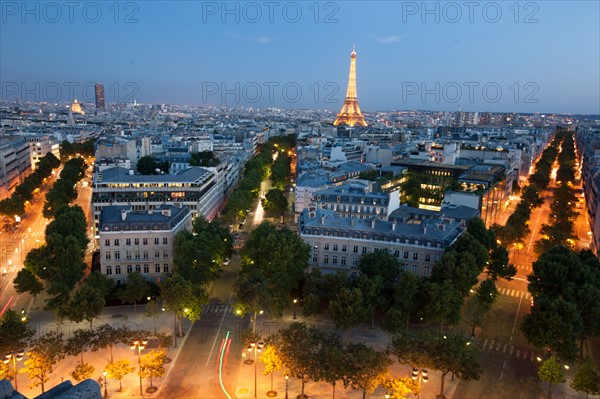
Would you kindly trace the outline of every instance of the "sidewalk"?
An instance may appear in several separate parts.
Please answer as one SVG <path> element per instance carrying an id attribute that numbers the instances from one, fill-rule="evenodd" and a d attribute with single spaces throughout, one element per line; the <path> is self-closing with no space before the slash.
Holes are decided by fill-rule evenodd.
<path id="1" fill-rule="evenodd" d="M 271 376 L 263 375 L 264 365 L 259 359 L 258 363 L 245 364 L 243 357 L 239 362 L 240 371 L 235 386 L 235 392 L 230 393 L 236 398 L 268 398 L 267 393 L 271 388 Z M 381 330 L 365 327 L 350 329 L 348 336 L 350 341 L 354 343 L 363 343 L 371 346 L 377 350 L 386 350 L 390 336 Z M 317 382 L 309 381 L 305 386 L 305 394 L 312 399 L 329 398 L 333 396 L 332 385 L 325 382 Z M 429 382 L 422 385 L 421 398 L 433 398 L 439 393 L 441 385 L 441 373 L 429 369 Z M 343 398 L 362 399 L 362 390 L 345 389 L 341 380 L 336 383 L 335 398 Z M 273 390 L 277 392 L 277 398 L 286 398 L 286 387 L 284 375 L 284 371 L 273 373 Z M 396 378 L 411 376 L 412 369 L 409 365 L 404 365 L 394 362 L 390 367 L 391 375 Z M 288 381 L 288 398 L 295 399 L 301 392 L 301 380 L 291 377 Z M 446 377 L 444 394 L 448 399 L 452 397 L 457 386 L 458 380 L 451 381 L 450 374 Z M 334 330 L 333 323 L 324 321 L 306 323 L 327 331 Z M 367 393 L 366 398 L 385 398 L 386 390 L 380 386 L 371 394 Z M 292 320 L 291 314 L 287 314 L 280 320 L 283 327 L 295 321 L 302 322 L 303 318 Z M 254 360 L 254 352 L 249 352 L 247 359 Z M 256 369 L 256 397 L 255 394 L 255 367 Z M 417 398 L 416 394 L 408 397 Z M 260 352 L 257 358 L 260 359 Z"/>
<path id="2" fill-rule="evenodd" d="M 137 306 L 137 313 L 133 315 L 133 306 L 111 307 L 104 309 L 100 317 L 94 320 L 93 327 L 103 324 L 108 324 L 116 327 L 125 326 L 131 329 L 138 329 L 150 332 L 149 338 L 154 335 L 154 323 L 152 319 L 144 317 L 144 305 Z M 138 356 L 128 345 L 118 344 L 113 347 L 113 361 L 128 359 L 135 371 L 125 376 L 122 381 L 122 391 L 118 393 L 119 381 L 114 379 L 108 379 L 107 391 L 110 398 L 125 398 L 140 397 L 138 369 Z M 51 312 L 40 311 L 33 315 L 34 321 L 31 326 L 36 332 L 35 338 L 49 331 L 59 331 L 63 333 L 66 341 L 77 329 L 89 329 L 89 322 L 76 323 L 66 322 L 57 325 Z M 153 385 L 159 389 L 152 394 L 145 391 L 150 385 L 148 378 L 142 381 L 143 397 L 154 397 L 160 394 L 162 384 L 166 379 L 184 343 L 191 324 L 187 319 L 182 319 L 182 325 L 185 336 L 177 339 L 177 348 L 167 348 L 167 357 L 172 361 L 165 364 L 166 374 L 161 378 L 153 378 Z M 80 361 L 80 356 L 67 356 L 56 364 L 45 386 L 46 390 L 66 380 L 71 380 L 74 385 L 78 383 L 69 375 Z M 103 378 L 102 373 L 106 366 L 110 361 L 110 350 L 106 348 L 96 352 L 86 351 L 83 356 L 84 362 L 92 365 L 95 369 L 91 378 L 97 381 Z M 165 312 L 156 318 L 156 332 L 172 335 L 174 327 L 174 315 L 170 312 Z M 29 388 L 31 382 L 26 374 L 19 374 L 19 392 L 28 397 L 34 397 L 41 394 L 41 387 Z M 157 341 L 150 339 L 147 348 L 140 353 L 145 355 L 150 350 L 158 347 Z M 20 371 L 24 366 L 25 357 L 22 362 L 16 365 Z"/>

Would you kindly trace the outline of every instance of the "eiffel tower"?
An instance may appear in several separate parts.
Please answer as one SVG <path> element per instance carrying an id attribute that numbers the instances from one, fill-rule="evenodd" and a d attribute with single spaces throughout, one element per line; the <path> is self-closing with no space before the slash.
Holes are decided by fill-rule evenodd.
<path id="1" fill-rule="evenodd" d="M 356 85 L 356 53 L 353 47 L 351 55 L 349 79 L 348 84 L 346 97 L 344 103 L 333 124 L 335 126 L 344 124 L 352 127 L 356 125 L 367 126 L 358 104 Z"/>

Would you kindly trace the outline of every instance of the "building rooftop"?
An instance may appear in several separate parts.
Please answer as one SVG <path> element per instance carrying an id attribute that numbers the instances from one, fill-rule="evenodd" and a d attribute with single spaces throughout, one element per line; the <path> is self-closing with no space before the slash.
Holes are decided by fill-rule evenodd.
<path id="1" fill-rule="evenodd" d="M 111 168 L 108 168 L 98 173 L 96 177 L 96 184 L 115 183 L 189 183 L 194 183 L 203 180 L 210 171 L 200 167 L 191 167 L 182 171 L 175 175 L 166 174 L 154 175 L 143 175 L 130 173 L 130 170 L 120 167 L 115 167 Z"/>
<path id="2" fill-rule="evenodd" d="M 100 216 L 100 232 L 107 231 L 153 230 L 171 230 L 189 214 L 190 210 L 186 207 L 181 207 L 164 204 L 159 207 L 148 211 L 132 211 L 131 206 L 107 206 L 102 208 Z"/>

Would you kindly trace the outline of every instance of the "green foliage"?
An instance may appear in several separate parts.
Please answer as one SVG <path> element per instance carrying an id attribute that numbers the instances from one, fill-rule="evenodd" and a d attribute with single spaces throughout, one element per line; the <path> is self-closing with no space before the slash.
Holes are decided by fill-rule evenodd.
<path id="1" fill-rule="evenodd" d="M 84 285 L 77 289 L 67 304 L 67 314 L 70 320 L 77 323 L 86 320 L 90 323 L 90 328 L 92 325 L 93 319 L 99 316 L 105 304 L 105 300 L 101 292 L 93 287 L 88 285 Z"/>
<path id="2" fill-rule="evenodd" d="M 45 388 L 45 383 L 49 381 L 49 376 L 55 364 L 64 357 L 65 352 L 61 334 L 51 332 L 31 342 L 31 348 L 27 355 L 28 359 L 24 363 L 25 367 L 19 372 L 27 373 L 31 382 L 28 386 L 30 388 L 41 386 L 43 393 Z"/>
<path id="3" fill-rule="evenodd" d="M 509 254 L 507 250 L 504 246 L 497 246 L 491 250 L 489 259 L 489 263 L 487 266 L 486 272 L 489 277 L 496 280 L 503 278 L 509 281 L 516 275 L 516 267 L 512 264 L 509 263 Z"/>
<path id="4" fill-rule="evenodd" d="M 283 190 L 277 189 L 272 189 L 267 192 L 266 197 L 262 201 L 262 205 L 265 211 L 272 214 L 284 214 L 288 209 L 288 200 Z"/>
<path id="5" fill-rule="evenodd" d="M 580 341 L 580 356 L 583 349 L 583 344 L 588 337 L 598 335 L 600 331 L 600 270 L 597 266 L 598 261 L 590 260 L 585 253 L 578 255 L 563 247 L 554 247 L 542 255 L 533 265 L 533 273 L 528 276 L 529 284 L 528 288 L 534 299 L 535 304 L 530 314 L 525 317 L 521 327 L 528 341 L 539 346 L 550 345 L 562 359 L 571 360 L 575 357 L 577 351 L 576 340 Z"/>
<path id="6" fill-rule="evenodd" d="M 79 154 L 87 157 L 94 156 L 95 152 L 95 137 L 82 143 L 74 142 L 76 143 L 71 143 L 65 139 L 60 145 L 60 155 L 62 159 Z"/>
<path id="7" fill-rule="evenodd" d="M 562 383 L 566 381 L 561 365 L 559 364 L 554 357 L 550 357 L 550 358 L 543 362 L 538 371 L 538 377 L 542 380 L 548 382 L 548 398 L 552 397 L 551 396 L 551 389 L 553 384 Z"/>
<path id="8" fill-rule="evenodd" d="M 134 314 L 136 311 L 136 305 L 138 301 L 146 297 L 150 292 L 150 288 L 147 280 L 141 274 L 137 272 L 133 272 L 128 275 L 125 286 L 119 291 L 118 296 L 123 302 L 130 303 L 134 303 Z"/>
<path id="9" fill-rule="evenodd" d="M 597 370 L 594 366 L 590 360 L 584 362 L 582 366 L 578 370 L 573 378 L 572 382 L 570 384 L 571 388 L 579 392 L 585 393 L 587 399 L 588 395 L 600 395 L 600 375 Z"/>
<path id="10" fill-rule="evenodd" d="M 85 251 L 89 242 L 87 234 L 87 225 L 85 215 L 81 207 L 79 205 L 62 207 L 55 215 L 55 219 L 48 224 L 45 231 L 46 236 L 63 236 L 61 237 L 71 236 L 75 238 L 79 244 L 80 250 Z"/>
<path id="11" fill-rule="evenodd" d="M 116 362 L 111 362 L 106 366 L 107 378 L 110 378 L 119 380 L 119 392 L 123 391 L 122 390 L 122 379 L 128 374 L 132 373 L 136 369 L 131 366 L 128 359 L 124 359 Z"/>
<path id="12" fill-rule="evenodd" d="M 346 330 L 351 327 L 358 325 L 362 322 L 366 321 L 368 313 L 368 305 L 364 299 L 361 290 L 357 288 L 345 288 L 347 287 L 341 289 L 336 297 L 330 301 L 328 309 L 330 315 L 337 329 L 341 329 Z"/>
<path id="13" fill-rule="evenodd" d="M 86 379 L 91 378 L 95 370 L 95 369 L 91 364 L 87 363 L 80 363 L 76 365 L 74 369 L 70 374 L 73 378 L 75 381 L 80 382 Z"/>
<path id="14" fill-rule="evenodd" d="M 38 294 L 42 292 L 44 288 L 42 282 L 29 270 L 23 267 L 17 274 L 13 281 L 14 287 L 16 292 L 20 294 L 26 292 L 31 294 L 35 298 Z"/>
<path id="15" fill-rule="evenodd" d="M 73 158 L 66 162 L 61 172 L 60 177 L 56 182 L 51 190 L 47 193 L 42 212 L 43 216 L 49 219 L 54 218 L 62 207 L 69 205 L 70 201 L 74 200 L 77 196 L 74 186 L 85 175 L 86 165 L 83 158 Z"/>
<path id="16" fill-rule="evenodd" d="M 409 393 L 416 394 L 419 392 L 419 388 L 416 382 L 412 378 L 408 377 L 402 378 L 394 378 L 386 379 L 382 384 L 389 393 L 389 399 L 403 399 L 408 398 Z"/>
<path id="17" fill-rule="evenodd" d="M 4 354 L 8 352 L 20 350 L 26 346 L 28 339 L 35 333 L 29 329 L 27 321 L 23 322 L 18 314 L 11 309 L 7 309 L 0 320 L 0 353 Z"/>
<path id="18" fill-rule="evenodd" d="M 0 213 L 8 216 L 21 215 L 25 212 L 24 202 L 33 199 L 33 192 L 43 184 L 44 179 L 50 176 L 53 169 L 60 166 L 60 161 L 51 153 L 47 153 L 38 163 L 36 169 L 33 173 L 26 177 L 20 185 L 16 187 L 12 196 L 0 201 Z"/>
<path id="19" fill-rule="evenodd" d="M 309 246 L 293 232 L 286 228 L 278 229 L 271 224 L 265 222 L 256 228 L 250 235 L 242 251 L 242 264 L 240 275 L 253 268 L 257 269 L 259 274 L 264 278 L 267 288 L 265 297 L 261 299 L 261 303 L 270 310 L 273 315 L 278 316 L 282 314 L 283 309 L 289 305 L 289 299 L 291 295 L 291 289 L 298 286 L 304 275 L 304 271 L 307 267 L 310 250 Z"/>
<path id="20" fill-rule="evenodd" d="M 91 330 L 87 330 L 81 329 L 79 330 L 75 330 L 74 334 L 66 341 L 65 348 L 65 354 L 72 356 L 76 356 L 81 355 L 80 364 L 84 364 L 83 357 L 84 352 L 88 349 L 92 347 L 94 339 L 96 334 Z"/>
<path id="21" fill-rule="evenodd" d="M 165 375 L 166 371 L 164 367 L 164 362 L 166 358 L 166 354 L 165 349 L 161 348 L 159 349 L 153 349 L 148 353 L 141 356 L 141 368 L 140 375 L 142 378 L 146 378 L 150 379 L 150 386 L 154 386 L 152 382 L 153 378 L 159 378 Z"/>
<path id="22" fill-rule="evenodd" d="M 160 173 L 159 165 L 155 158 L 151 156 L 143 156 L 137 161 L 136 168 L 139 173 L 143 175 L 156 175 Z"/>
<path id="23" fill-rule="evenodd" d="M 190 166 L 210 167 L 214 167 L 219 165 L 220 161 L 219 160 L 212 151 L 204 151 L 200 152 L 195 152 L 191 153 Z"/>
<path id="24" fill-rule="evenodd" d="M 217 279 L 222 273 L 222 262 L 232 253 L 233 238 L 227 229 L 219 223 L 215 221 L 209 223 L 204 217 L 200 216 L 194 220 L 192 232 L 184 231 L 179 232 L 175 237 L 174 242 L 174 264 L 176 273 L 180 275 L 195 285 L 206 286 L 211 282 Z"/>
<path id="25" fill-rule="evenodd" d="M 114 285 L 113 280 L 104 275 L 99 272 L 92 272 L 87 276 L 85 280 L 85 284 L 91 287 L 100 292 L 101 295 L 105 298 L 110 294 L 112 290 Z"/>
<path id="26" fill-rule="evenodd" d="M 202 306 L 207 302 L 208 296 L 204 288 L 196 286 L 179 275 L 176 274 L 159 283 L 160 297 L 163 301 L 163 305 L 166 309 L 175 313 L 178 321 L 179 335 L 182 336 L 181 321 L 181 317 L 186 317 L 192 322 L 199 319 L 202 310 Z"/>
<path id="27" fill-rule="evenodd" d="M 443 395 L 445 378 L 448 373 L 452 372 L 455 376 L 464 381 L 475 380 L 479 379 L 483 371 L 475 348 L 463 335 L 451 334 L 440 336 L 425 333 L 423 334 L 406 334 L 395 336 L 392 341 L 392 351 L 401 363 L 407 363 L 414 367 L 422 367 L 441 371 L 441 384 L 440 395 Z"/>
<path id="28" fill-rule="evenodd" d="M 346 348 L 346 374 L 343 378 L 345 388 L 349 386 L 354 390 L 363 389 L 363 399 L 366 393 L 372 393 L 376 389 L 378 385 L 384 381 L 389 372 L 389 367 L 391 362 L 385 352 L 379 352 L 364 344 L 348 344 Z"/>

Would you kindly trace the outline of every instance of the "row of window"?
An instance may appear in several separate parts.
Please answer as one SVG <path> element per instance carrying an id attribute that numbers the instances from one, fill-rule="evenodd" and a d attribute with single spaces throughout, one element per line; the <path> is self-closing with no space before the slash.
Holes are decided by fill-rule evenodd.
<path id="1" fill-rule="evenodd" d="M 338 248 L 341 248 L 341 252 L 347 252 L 347 245 L 344 244 L 340 246 L 336 243 L 332 244 L 328 243 L 324 243 L 324 250 L 330 250 L 331 247 L 333 251 L 338 251 Z M 419 260 L 419 252 L 413 252 L 412 257 L 413 260 Z M 359 246 L 354 244 L 352 251 L 354 253 L 359 253 Z M 403 259 L 409 259 L 409 251 L 403 251 Z M 364 246 L 363 245 L 361 253 L 366 255 L 368 252 L 368 247 Z M 400 258 L 400 250 L 395 250 L 393 255 L 397 258 Z M 429 262 L 431 259 L 430 254 L 425 254 L 425 261 Z M 374 250 L 376 253 L 379 249 L 375 248 Z M 387 249 L 382 249 L 380 250 L 387 252 Z"/>
<path id="2" fill-rule="evenodd" d="M 320 195 L 320 194 L 316 196 L 316 201 L 320 201 L 322 200 L 326 202 L 331 201 L 341 202 L 342 199 L 341 196 L 327 195 Z M 363 197 L 360 198 L 352 196 L 347 197 L 343 197 L 345 202 L 359 202 L 364 205 L 366 199 Z M 385 198 L 373 198 L 370 200 L 366 200 L 367 203 L 371 202 L 375 205 L 380 204 L 384 205 L 386 200 Z M 315 200 L 313 196 L 313 201 Z"/>
<path id="3" fill-rule="evenodd" d="M 135 260 L 144 259 L 149 259 L 149 250 L 143 250 L 141 254 L 139 250 L 131 251 L 127 250 L 125 253 L 125 259 L 128 260 L 137 259 Z M 105 260 L 110 260 L 114 256 L 114 260 L 121 260 L 120 251 L 116 250 L 113 255 L 110 251 L 106 251 L 105 256 Z M 154 258 L 156 259 L 161 257 L 161 250 L 154 250 Z M 162 251 L 163 258 L 169 258 L 169 254 L 167 250 Z"/>
<path id="4" fill-rule="evenodd" d="M 125 241 L 125 245 L 129 246 L 132 245 L 132 239 L 130 238 L 126 238 Z M 142 245 L 148 245 L 149 240 L 147 239 L 149 238 L 143 238 L 141 239 Z M 120 240 L 118 239 L 113 239 L 113 246 L 119 246 L 120 244 Z M 104 243 L 106 247 L 112 246 L 111 245 L 111 240 L 107 238 Z M 133 241 L 134 245 L 140 245 L 140 238 L 134 238 Z M 168 245 L 168 237 L 163 237 L 162 241 L 163 245 Z M 154 245 L 159 245 L 160 241 L 159 237 L 155 237 L 154 240 Z"/>
<path id="5" fill-rule="evenodd" d="M 144 264 L 142 273 L 142 265 L 137 264 L 135 267 L 135 272 L 139 273 L 150 274 L 150 268 L 149 264 Z M 121 265 L 115 265 L 114 272 L 115 275 L 120 275 L 122 271 Z M 106 275 L 113 275 L 113 267 L 109 265 L 106 268 Z M 165 263 L 162 268 L 162 273 L 169 273 L 169 264 Z M 161 273 L 161 264 L 155 264 L 154 269 L 154 273 Z M 134 265 L 127 265 L 126 268 L 127 274 L 131 274 L 134 269 Z"/>
<path id="6" fill-rule="evenodd" d="M 345 231 L 339 232 L 335 230 L 334 231 L 314 229 L 305 228 L 302 234 L 309 235 L 316 235 L 325 236 L 342 237 L 371 240 L 374 241 L 381 241 L 401 243 L 412 245 L 417 245 L 441 248 L 441 243 L 437 242 L 425 241 L 422 243 L 417 239 L 402 238 L 391 235 L 392 236 L 373 234 L 362 233 L 357 232 L 349 233 Z"/>
<path id="7" fill-rule="evenodd" d="M 328 265 L 330 264 L 334 266 L 338 265 L 338 257 L 334 255 L 331 258 L 331 264 L 330 259 L 328 255 L 323 255 L 323 265 Z M 412 264 L 414 265 L 404 265 L 404 270 L 412 270 L 412 272 L 416 274 L 418 270 L 418 265 Z M 347 261 L 345 256 L 341 256 L 339 264 L 341 266 L 347 266 Z M 355 267 L 358 265 L 359 259 L 358 257 L 352 257 L 352 266 Z M 430 273 L 430 266 L 424 266 L 424 275 L 429 277 Z M 312 259 L 313 263 L 318 263 L 318 258 L 316 254 L 315 254 Z"/>

